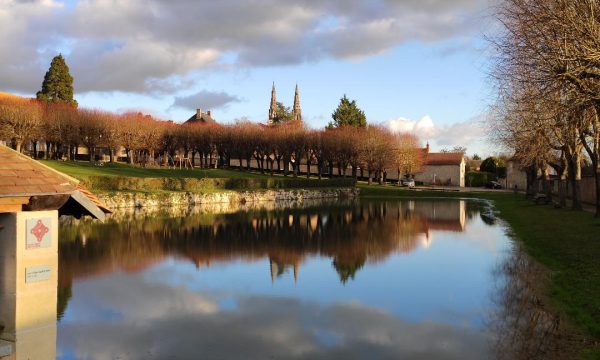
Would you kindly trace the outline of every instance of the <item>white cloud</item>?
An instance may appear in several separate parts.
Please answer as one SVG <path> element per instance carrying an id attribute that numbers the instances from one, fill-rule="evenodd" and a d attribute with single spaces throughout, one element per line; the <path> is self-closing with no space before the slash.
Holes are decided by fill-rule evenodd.
<path id="1" fill-rule="evenodd" d="M 266 66 L 301 63 L 329 59 L 358 59 L 378 54 L 408 41 L 434 41 L 471 36 L 476 28 L 479 10 L 485 7 L 488 0 L 431 0 L 427 1 L 357 0 L 334 1 L 294 0 L 255 0 L 190 1 L 136 0 L 120 1 L 98 0 L 80 0 L 70 7 L 57 0 L 0 0 L 0 69 L 1 89 L 35 93 L 53 55 L 63 51 L 75 77 L 75 87 L 78 92 L 116 90 L 141 93 L 169 91 L 183 79 L 199 71 L 217 68 Z"/>
<path id="2" fill-rule="evenodd" d="M 438 130 L 434 124 L 432 119 L 428 114 L 417 121 L 401 117 L 396 119 L 389 120 L 385 124 L 391 131 L 396 132 L 414 133 L 420 139 L 426 141 L 431 138 L 435 137 Z"/>
<path id="3" fill-rule="evenodd" d="M 487 130 L 484 122 L 485 118 L 485 114 L 483 114 L 465 121 L 442 125 L 437 125 L 431 117 L 427 115 L 418 120 L 413 120 L 401 117 L 387 121 L 383 124 L 394 132 L 402 132 L 411 133 L 417 136 L 424 143 L 428 141 L 433 150 L 439 150 L 456 146 L 466 147 L 469 153 L 476 152 L 480 154 L 485 154 L 489 153 L 489 148 L 486 144 L 488 137 Z"/>

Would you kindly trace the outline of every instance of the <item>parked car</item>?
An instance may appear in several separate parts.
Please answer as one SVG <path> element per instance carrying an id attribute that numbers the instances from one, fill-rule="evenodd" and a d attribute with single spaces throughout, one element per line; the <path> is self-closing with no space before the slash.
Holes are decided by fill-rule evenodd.
<path id="1" fill-rule="evenodd" d="M 486 184 L 486 188 L 491 189 L 501 189 L 503 188 L 501 184 L 495 181 L 491 181 Z"/>
<path id="2" fill-rule="evenodd" d="M 402 180 L 402 185 L 404 186 L 411 187 L 415 187 L 415 183 L 414 179 L 406 179 Z"/>

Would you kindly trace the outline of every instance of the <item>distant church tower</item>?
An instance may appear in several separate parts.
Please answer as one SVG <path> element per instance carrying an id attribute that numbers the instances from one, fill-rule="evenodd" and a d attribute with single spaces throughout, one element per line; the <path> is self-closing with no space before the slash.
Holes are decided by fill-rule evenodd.
<path id="1" fill-rule="evenodd" d="M 275 86 L 273 81 L 271 96 L 271 100 L 269 110 L 269 114 L 268 118 L 267 125 L 273 125 L 274 121 L 277 116 L 277 103 Z M 302 121 L 301 109 L 300 104 L 298 85 L 296 83 L 293 111 L 292 115 L 293 115 L 292 119 L 298 121 Z"/>
<path id="2" fill-rule="evenodd" d="M 293 111 L 293 119 L 297 121 L 302 121 L 302 119 L 300 103 L 298 85 L 296 82 Z"/>
<path id="3" fill-rule="evenodd" d="M 274 82 L 273 83 L 271 96 L 271 100 L 270 104 L 268 122 L 267 120 L 267 125 L 273 125 L 275 117 L 277 116 L 277 109 L 276 92 Z"/>

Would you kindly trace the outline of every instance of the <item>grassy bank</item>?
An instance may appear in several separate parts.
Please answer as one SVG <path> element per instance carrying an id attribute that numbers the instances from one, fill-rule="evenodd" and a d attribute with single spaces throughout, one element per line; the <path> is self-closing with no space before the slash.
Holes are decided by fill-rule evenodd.
<path id="1" fill-rule="evenodd" d="M 548 205 L 536 205 L 519 194 L 491 192 L 477 192 L 467 193 L 451 192 L 413 191 L 389 186 L 383 187 L 360 184 L 361 197 L 404 197 L 408 198 L 423 197 L 480 198 L 493 200 L 502 218 L 509 223 L 514 236 L 520 240 L 529 254 L 550 271 L 550 282 L 546 294 L 553 308 L 579 330 L 592 343 L 584 350 L 583 359 L 600 359 L 600 283 L 600 219 L 595 219 L 592 213 L 572 211 L 568 209 L 556 209 Z"/>
<path id="2" fill-rule="evenodd" d="M 249 172 L 245 172 L 234 170 L 210 169 L 179 169 L 157 168 L 142 168 L 120 163 L 107 163 L 102 166 L 98 166 L 88 162 L 78 161 L 59 161 L 41 160 L 40 162 L 57 170 L 80 180 L 84 179 L 91 176 L 114 176 L 127 177 L 150 178 L 159 178 L 163 177 L 168 178 L 266 178 L 269 176 Z"/>
<path id="3" fill-rule="evenodd" d="M 254 172 L 234 170 L 210 169 L 174 169 L 140 168 L 125 164 L 106 164 L 99 166 L 86 162 L 73 162 L 43 161 L 44 164 L 73 177 L 80 180 L 82 185 L 91 190 L 98 192 L 158 192 L 181 191 L 199 193 L 208 193 L 231 190 L 299 189 L 354 187 L 356 182 L 350 178 L 336 178 L 319 180 L 315 177 L 308 179 L 303 176 L 295 177 L 291 175 L 287 177 L 280 175 L 271 176 Z"/>

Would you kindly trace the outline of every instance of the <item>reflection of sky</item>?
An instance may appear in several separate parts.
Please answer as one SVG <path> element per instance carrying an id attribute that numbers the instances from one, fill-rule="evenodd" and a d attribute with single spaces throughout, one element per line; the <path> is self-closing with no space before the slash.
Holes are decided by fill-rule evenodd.
<path id="1" fill-rule="evenodd" d="M 245 348 L 257 358 L 269 357 L 334 358 L 390 357 L 463 359 L 484 357 L 485 335 L 476 335 L 483 327 L 483 320 L 492 307 L 490 296 L 494 282 L 493 271 L 510 245 L 501 226 L 488 226 L 476 217 L 468 221 L 465 232 L 431 231 L 429 246 L 420 246 L 414 252 L 393 254 L 378 263 L 367 262 L 353 278 L 342 285 L 330 258 L 314 256 L 301 263 L 296 283 L 291 268 L 272 284 L 268 259 L 251 262 L 241 260 L 213 263 L 211 267 L 198 269 L 190 261 L 171 258 L 139 273 L 129 274 L 117 272 L 105 276 L 77 281 L 73 284 L 73 297 L 59 326 L 58 347 L 61 358 L 110 359 L 123 354 L 125 358 L 159 358 L 177 353 L 180 358 L 195 357 L 193 350 L 210 349 L 206 357 L 235 357 L 236 349 Z M 197 345 L 191 349 L 186 341 Z"/>
<path id="2" fill-rule="evenodd" d="M 69 311 L 76 313 L 78 318 L 85 312 L 87 317 L 76 321 L 72 318 L 59 324 L 58 349 L 59 359 L 105 359 L 124 358 L 138 359 L 179 358 L 236 358 L 253 359 L 274 358 L 349 359 L 368 358 L 479 359 L 486 353 L 486 335 L 462 326 L 452 326 L 434 321 L 408 322 L 393 316 L 387 311 L 355 302 L 347 302 L 324 305 L 316 301 L 305 301 L 288 297 L 241 295 L 235 297 L 235 309 L 219 308 L 220 299 L 209 292 L 196 292 L 184 287 L 152 282 L 143 274 L 116 274 L 112 277 L 83 281 L 74 288 L 76 295 Z M 118 323 L 103 317 L 102 310 L 92 306 L 100 303 L 122 314 L 123 318 Z"/>
<path id="3" fill-rule="evenodd" d="M 480 324 L 482 313 L 492 305 L 488 304 L 493 266 L 498 263 L 498 250 L 509 246 L 500 227 L 489 227 L 478 219 L 472 219 L 465 233 L 447 232 L 432 232 L 433 241 L 428 248 L 421 247 L 411 253 L 392 256 L 377 264 L 369 263 L 357 272 L 355 279 L 341 284 L 329 257 L 312 257 L 300 265 L 298 281 L 294 282 L 292 268 L 288 269 L 284 275 L 271 282 L 268 259 L 256 262 L 239 261 L 228 263 L 217 263 L 208 268 L 197 269 L 191 262 L 166 261 L 146 271 L 146 281 L 183 286 L 194 291 L 208 291 L 231 297 L 246 293 L 269 296 L 290 297 L 327 304 L 354 301 L 385 309 L 408 321 L 420 321 L 428 319 L 451 323 Z M 476 229 L 474 236 L 469 232 Z"/>

